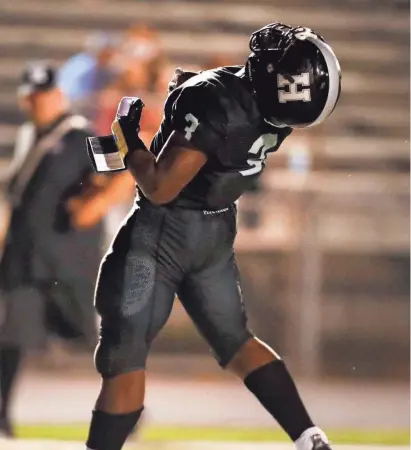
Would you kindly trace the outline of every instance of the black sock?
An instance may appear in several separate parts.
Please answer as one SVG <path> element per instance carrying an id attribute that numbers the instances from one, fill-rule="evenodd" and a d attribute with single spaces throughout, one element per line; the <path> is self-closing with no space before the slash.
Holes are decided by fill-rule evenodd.
<path id="1" fill-rule="evenodd" d="M 277 360 L 255 370 L 247 376 L 244 382 L 247 387 L 287 433 L 293 441 L 296 441 L 305 430 L 314 426 L 304 406 L 291 376 L 282 360 Z"/>
<path id="2" fill-rule="evenodd" d="M 132 431 L 140 417 L 143 410 L 143 408 L 138 411 L 124 414 L 110 414 L 94 409 L 87 442 L 87 448 L 93 450 L 121 450 L 127 438 Z"/>
<path id="3" fill-rule="evenodd" d="M 18 374 L 22 357 L 22 353 L 20 348 L 16 346 L 9 346 L 0 348 L 0 392 L 1 396 L 0 400 L 1 404 L 0 413 L 0 417 L 4 418 L 8 418 L 12 390 L 17 376 Z"/>

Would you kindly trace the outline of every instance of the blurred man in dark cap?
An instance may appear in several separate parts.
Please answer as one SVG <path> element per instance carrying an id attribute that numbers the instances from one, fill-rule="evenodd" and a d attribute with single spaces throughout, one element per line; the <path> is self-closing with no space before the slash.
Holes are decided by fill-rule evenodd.
<path id="1" fill-rule="evenodd" d="M 102 253 L 103 228 L 101 220 L 111 205 L 124 198 L 125 194 L 121 188 L 122 179 L 118 176 L 110 177 L 93 174 L 85 147 L 85 138 L 93 134 L 85 117 L 72 114 L 66 97 L 56 84 L 56 71 L 44 62 L 32 63 L 24 72 L 19 92 L 20 106 L 30 119 L 20 129 L 16 143 L 15 157 L 10 168 L 7 195 L 11 210 L 11 217 L 0 265 L 0 304 L 3 309 L 0 320 L 0 434 L 13 435 L 9 412 L 10 396 L 22 358 L 27 351 L 43 349 L 50 334 L 72 340 L 83 348 L 92 349 L 96 342 L 96 321 L 93 306 L 94 285 Z"/>

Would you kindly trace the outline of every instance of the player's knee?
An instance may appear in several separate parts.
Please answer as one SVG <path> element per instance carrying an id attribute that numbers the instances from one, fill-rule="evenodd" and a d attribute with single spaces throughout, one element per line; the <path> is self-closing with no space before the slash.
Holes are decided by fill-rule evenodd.
<path id="1" fill-rule="evenodd" d="M 95 352 L 94 360 L 97 371 L 101 374 L 103 378 L 110 378 L 127 373 L 145 368 L 148 351 L 148 344 L 144 338 L 144 336 L 140 336 L 137 329 L 127 321 L 120 326 L 117 324 L 114 326 L 104 324 L 101 329 L 100 339 Z"/>
<path id="2" fill-rule="evenodd" d="M 240 347 L 227 366 L 230 370 L 243 379 L 248 375 L 260 367 L 264 366 L 275 360 L 280 358 L 269 346 L 254 336 L 248 340 Z"/>
<path id="3" fill-rule="evenodd" d="M 141 370 L 131 372 L 116 376 L 112 378 L 107 378 L 103 380 L 102 387 L 97 403 L 97 409 L 113 414 L 124 414 L 139 410 L 143 407 L 145 391 L 145 371 Z"/>

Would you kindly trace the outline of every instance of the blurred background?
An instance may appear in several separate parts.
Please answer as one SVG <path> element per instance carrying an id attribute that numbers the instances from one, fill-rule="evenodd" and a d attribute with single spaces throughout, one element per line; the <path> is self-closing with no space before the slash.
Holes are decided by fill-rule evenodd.
<path id="1" fill-rule="evenodd" d="M 142 122 L 143 139 L 149 143 L 161 120 L 167 85 L 176 66 L 191 71 L 244 62 L 247 55 L 249 33 L 273 21 L 308 26 L 324 35 L 339 56 L 344 76 L 340 103 L 330 119 L 319 127 L 295 133 L 269 161 L 260 183 L 239 202 L 239 233 L 236 246 L 252 328 L 284 357 L 301 383 L 308 402 L 324 425 L 334 428 L 407 428 L 409 420 L 409 291 L 410 281 L 409 208 L 409 4 L 407 0 L 169 0 L 75 0 L 67 1 L 39 0 L 0 1 L 0 179 L 12 160 L 18 126 L 25 121 L 17 102 L 17 88 L 26 61 L 45 58 L 59 68 L 59 85 L 71 100 L 72 108 L 90 119 L 97 134 L 108 134 L 119 99 L 125 95 L 142 97 L 146 105 Z M 235 393 L 238 386 L 227 374 L 221 373 L 180 305 L 176 302 L 172 317 L 155 344 L 149 366 L 154 381 L 147 401 L 148 422 L 163 423 L 170 407 L 168 400 L 196 396 L 202 407 L 191 415 L 194 424 L 270 426 L 270 419 L 246 396 L 244 402 L 251 405 L 241 423 L 239 398 Z M 15 415 L 21 423 L 57 422 L 86 422 L 99 379 L 92 369 L 91 353 L 75 351 L 53 339 L 46 352 L 30 357 L 22 382 L 21 395 L 16 398 Z M 23 406 L 24 401 L 43 401 L 42 389 L 55 383 L 57 398 L 67 373 L 71 377 L 70 403 L 61 417 L 44 409 L 28 411 Z M 105 219 L 106 246 L 132 201 L 132 197 L 109 211 Z M 0 243 L 4 239 L 10 209 L 5 197 L 0 202 Z M 174 416 L 174 422 L 187 420 L 183 410 Z M 204 392 L 216 393 L 205 401 Z M 351 407 L 356 403 L 361 406 L 354 412 Z"/>

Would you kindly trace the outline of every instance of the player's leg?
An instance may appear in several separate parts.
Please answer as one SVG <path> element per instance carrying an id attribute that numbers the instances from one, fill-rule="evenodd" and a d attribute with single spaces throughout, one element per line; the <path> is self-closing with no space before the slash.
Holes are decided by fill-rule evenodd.
<path id="1" fill-rule="evenodd" d="M 241 378 L 246 386 L 256 397 L 265 408 L 277 421 L 301 450 L 310 450 L 314 448 L 322 448 L 326 446 L 327 438 L 323 431 L 314 425 L 304 405 L 293 379 L 284 362 L 278 354 L 266 344 L 254 336 L 252 339 L 245 343 L 233 357 L 227 367 L 229 369 Z"/>
<path id="2" fill-rule="evenodd" d="M 10 409 L 13 390 L 18 376 L 23 354 L 23 353 L 19 345 L 0 345 L 0 428 L 0 435 L 4 435 L 7 437 L 14 437 L 14 432 L 10 415 Z"/>
<path id="3" fill-rule="evenodd" d="M 13 435 L 13 428 L 10 413 L 11 405 L 23 358 L 27 351 L 40 349 L 44 348 L 46 341 L 46 330 L 44 322 L 45 300 L 41 291 L 33 286 L 28 286 L 12 290 L 8 292 L 2 292 L 2 301 L 4 308 L 4 319 L 0 331 L 0 390 L 1 395 L 0 402 L 1 406 L 0 423 L 0 434 Z"/>
<path id="4" fill-rule="evenodd" d="M 128 436 L 135 426 L 143 410 L 145 391 L 145 367 L 147 355 L 151 342 L 167 320 L 172 308 L 176 287 L 172 277 L 166 277 L 164 270 L 157 258 L 163 219 L 161 210 L 149 212 L 135 213 L 121 230 L 116 238 L 112 248 L 102 264 L 96 291 L 96 307 L 101 317 L 100 339 L 95 355 L 95 365 L 103 379 L 101 388 L 93 414 L 86 448 L 94 450 L 120 450 Z"/>
<path id="5" fill-rule="evenodd" d="M 200 331 L 210 345 L 221 366 L 228 368 L 240 377 L 248 388 L 302 450 L 312 450 L 315 442 L 317 447 L 326 445 L 327 439 L 323 432 L 315 426 L 307 412 L 292 378 L 288 371 L 284 362 L 272 349 L 252 335 L 247 326 L 247 322 L 234 255 L 231 254 L 199 273 L 191 275 L 185 282 L 179 294 L 182 303 Z"/>

